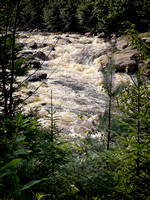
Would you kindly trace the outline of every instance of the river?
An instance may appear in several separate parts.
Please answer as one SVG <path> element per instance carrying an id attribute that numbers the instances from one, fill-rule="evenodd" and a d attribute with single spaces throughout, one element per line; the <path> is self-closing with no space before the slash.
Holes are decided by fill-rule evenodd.
<path id="1" fill-rule="evenodd" d="M 47 112 L 51 107 L 51 92 L 52 90 L 53 102 L 53 109 L 57 111 L 55 115 L 59 118 L 57 124 L 61 128 L 63 133 L 73 136 L 84 136 L 86 132 L 91 129 L 93 120 L 97 118 L 98 115 L 103 113 L 106 107 L 107 97 L 103 90 L 101 91 L 102 87 L 100 84 L 102 80 L 102 75 L 99 69 L 101 64 L 101 56 L 109 52 L 112 48 L 112 47 L 109 41 L 96 36 L 90 37 L 78 34 L 57 34 L 49 33 L 45 34 L 41 33 L 32 33 L 21 32 L 18 42 L 26 44 L 24 50 L 30 50 L 34 53 L 38 51 L 42 51 L 49 57 L 48 61 L 39 60 L 42 67 L 36 73 L 47 73 L 47 78 L 41 86 L 41 81 L 29 82 L 27 86 L 21 89 L 21 92 L 24 98 L 26 98 L 26 94 L 35 90 L 38 89 L 26 102 L 25 111 L 28 111 L 34 107 L 38 106 L 40 119 L 42 126 L 47 126 L 50 124 L 49 120 L 45 119 Z M 127 74 L 122 74 L 116 73 L 114 77 L 115 85 L 128 78 Z M 39 44 L 41 44 L 40 48 L 32 49 L 27 45 L 33 41 Z M 32 69 L 28 73 L 30 74 L 36 70 Z M 27 77 L 20 77 L 19 80 L 23 80 Z M 53 45 L 54 50 L 50 50 Z M 46 43 L 48 45 L 41 45 Z"/>

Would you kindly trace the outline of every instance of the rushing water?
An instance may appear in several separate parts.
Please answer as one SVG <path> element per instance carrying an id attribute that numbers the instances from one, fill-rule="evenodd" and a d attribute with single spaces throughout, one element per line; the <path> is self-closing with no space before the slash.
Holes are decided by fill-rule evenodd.
<path id="1" fill-rule="evenodd" d="M 88 37 L 75 34 L 65 34 L 59 35 L 49 34 L 41 35 L 43 34 L 38 34 L 20 33 L 21 37 L 18 41 L 27 44 L 33 41 L 39 44 L 47 43 L 48 46 L 32 50 L 33 52 L 40 51 L 44 52 L 51 59 L 48 61 L 41 61 L 42 68 L 35 73 L 47 73 L 47 78 L 41 86 L 41 81 L 34 82 L 30 82 L 26 88 L 21 88 L 25 99 L 27 93 L 34 91 L 38 87 L 40 88 L 26 101 L 27 105 L 25 109 L 28 110 L 36 106 L 39 106 L 39 111 L 41 118 L 40 122 L 44 125 L 48 125 L 48 121 L 43 119 L 47 114 L 46 110 L 50 110 L 51 104 L 51 90 L 53 95 L 53 106 L 59 119 L 58 124 L 67 134 L 78 135 L 83 136 L 85 131 L 89 130 L 92 126 L 92 120 L 105 111 L 107 97 L 102 90 L 100 83 L 102 80 L 102 73 L 98 70 L 101 64 L 101 56 L 106 53 L 112 48 L 110 43 L 96 37 Z M 116 83 L 119 82 L 124 78 L 128 78 L 126 74 L 122 75 L 116 73 L 115 78 Z M 49 48 L 54 45 L 55 50 L 50 52 Z M 29 49 L 27 45 L 23 49 Z M 33 69 L 28 73 L 34 73 Z M 23 80 L 26 77 L 19 77 Z M 81 118 L 77 115 L 84 115 Z"/>

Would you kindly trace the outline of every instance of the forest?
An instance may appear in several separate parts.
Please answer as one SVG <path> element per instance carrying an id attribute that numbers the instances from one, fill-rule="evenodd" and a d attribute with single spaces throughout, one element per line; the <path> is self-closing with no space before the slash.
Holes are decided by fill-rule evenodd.
<path id="1" fill-rule="evenodd" d="M 144 41 L 141 37 L 141 33 L 146 35 L 147 38 L 150 37 L 150 0 L 144 0 L 43 0 L 4 0 L 0 2 L 0 200 L 116 200 L 150 200 L 150 194 L 149 188 L 150 178 L 150 81 L 148 72 L 150 72 L 150 43 Z M 138 51 L 136 57 L 138 64 L 138 70 L 134 73 L 130 74 L 130 81 L 113 88 L 113 76 L 115 72 L 114 65 L 113 56 L 108 56 L 108 62 L 106 66 L 102 71 L 103 77 L 101 84 L 107 96 L 107 104 L 106 109 L 102 116 L 100 115 L 97 121 L 93 121 L 93 128 L 88 132 L 84 138 L 79 137 L 67 139 L 61 134 L 61 130 L 58 126 L 53 105 L 52 92 L 51 95 L 51 106 L 48 112 L 50 123 L 49 127 L 43 128 L 39 122 L 38 108 L 34 108 L 28 113 L 23 112 L 25 103 L 22 97 L 17 92 L 28 83 L 28 79 L 22 82 L 18 81 L 17 77 L 27 74 L 31 66 L 26 58 L 18 56 L 22 46 L 15 42 L 19 36 L 17 31 L 28 31 L 32 32 L 35 29 L 42 32 L 75 32 L 84 33 L 89 32 L 96 34 L 104 32 L 108 39 L 113 32 L 118 36 L 123 35 L 128 36 L 128 44 Z M 104 137 L 98 137 L 98 132 L 102 132 Z M 79 117 L 82 119 L 82 113 Z"/>

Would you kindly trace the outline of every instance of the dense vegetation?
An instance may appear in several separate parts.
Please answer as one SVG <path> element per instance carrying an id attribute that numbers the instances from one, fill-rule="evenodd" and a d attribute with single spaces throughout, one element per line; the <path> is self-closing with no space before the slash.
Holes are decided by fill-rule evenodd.
<path id="1" fill-rule="evenodd" d="M 51 107 L 49 114 L 51 123 L 48 129 L 42 129 L 38 123 L 38 119 L 37 110 L 32 110 L 29 114 L 24 114 L 23 107 L 24 100 L 16 93 L 25 82 L 21 83 L 17 81 L 17 76 L 25 74 L 30 66 L 27 59 L 18 57 L 18 52 L 21 47 L 16 44 L 16 34 L 17 24 L 21 25 L 25 24 L 29 27 L 28 23 L 45 26 L 52 30 L 62 31 L 89 30 L 97 31 L 104 30 L 109 32 L 120 30 L 120 23 L 125 20 L 129 20 L 136 23 L 138 30 L 148 29 L 149 25 L 149 8 L 150 4 L 148 0 L 142 1 L 112 1 L 91 0 L 83 1 L 64 0 L 50 1 L 6 0 L 0 3 L 0 100 L 0 199 L 7 200 L 13 199 L 18 200 L 35 199 L 70 200 L 150 200 L 149 184 L 150 180 L 150 158 L 149 154 L 150 150 L 150 87 L 148 78 L 143 75 L 149 66 L 143 63 L 150 58 L 150 45 L 143 42 L 132 26 L 126 33 L 129 37 L 129 41 L 134 48 L 138 48 L 139 52 L 137 58 L 141 66 L 137 72 L 131 76 L 131 81 L 125 85 L 121 85 L 114 90 L 112 77 L 114 73 L 113 62 L 112 57 L 109 57 L 109 62 L 103 72 L 103 77 L 102 85 L 108 97 L 108 108 L 103 116 L 99 116 L 99 121 L 94 124 L 94 129 L 90 131 L 84 139 L 76 138 L 68 141 L 60 134 L 61 130 L 57 126 L 57 121 L 54 117 L 53 103 L 51 97 Z M 98 137 L 97 132 L 103 131 L 103 137 Z M 21 64 L 26 62 L 26 66 Z M 118 111 L 114 113 L 114 108 Z"/>
<path id="2" fill-rule="evenodd" d="M 103 31 L 109 33 L 116 32 L 116 33 L 120 32 L 121 28 L 120 24 L 124 21 L 129 21 L 135 24 L 138 31 L 144 31 L 150 29 L 150 4 L 149 0 L 116 0 L 69 0 L 36 0 L 38 1 L 22 0 L 20 6 L 21 8 L 19 26 L 25 29 L 28 28 L 34 28 L 45 29 L 51 31 L 73 31 L 84 32 L 88 31 L 95 32 L 101 32 Z"/>

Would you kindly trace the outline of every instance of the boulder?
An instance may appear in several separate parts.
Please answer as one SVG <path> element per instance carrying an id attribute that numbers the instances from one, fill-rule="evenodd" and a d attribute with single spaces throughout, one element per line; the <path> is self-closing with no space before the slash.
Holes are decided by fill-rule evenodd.
<path id="1" fill-rule="evenodd" d="M 28 81 L 33 82 L 40 81 L 47 78 L 47 74 L 45 73 L 41 74 L 39 74 L 31 76 Z"/>
<path id="2" fill-rule="evenodd" d="M 28 47 L 34 49 L 36 49 L 38 47 L 36 42 L 34 41 L 30 41 L 32 42 L 28 43 Z"/>
<path id="3" fill-rule="evenodd" d="M 39 51 L 35 53 L 34 56 L 44 61 L 48 61 L 49 59 L 50 58 L 41 51 Z"/>
<path id="4" fill-rule="evenodd" d="M 131 47 L 128 43 L 128 38 L 126 37 L 127 38 L 120 37 L 116 39 L 116 47 L 118 50 L 122 50 L 127 48 L 130 49 L 131 49 Z"/>
<path id="5" fill-rule="evenodd" d="M 41 68 L 41 66 L 40 61 L 36 60 L 32 60 L 30 63 L 32 68 L 37 68 L 35 69 Z"/>
<path id="6" fill-rule="evenodd" d="M 115 53 L 114 56 L 114 62 L 116 70 L 116 72 L 126 72 L 133 73 L 137 71 L 138 69 L 138 63 L 132 58 L 136 58 L 137 50 L 135 49 L 131 49 L 133 50 L 126 49 L 128 50 L 123 50 Z"/>

